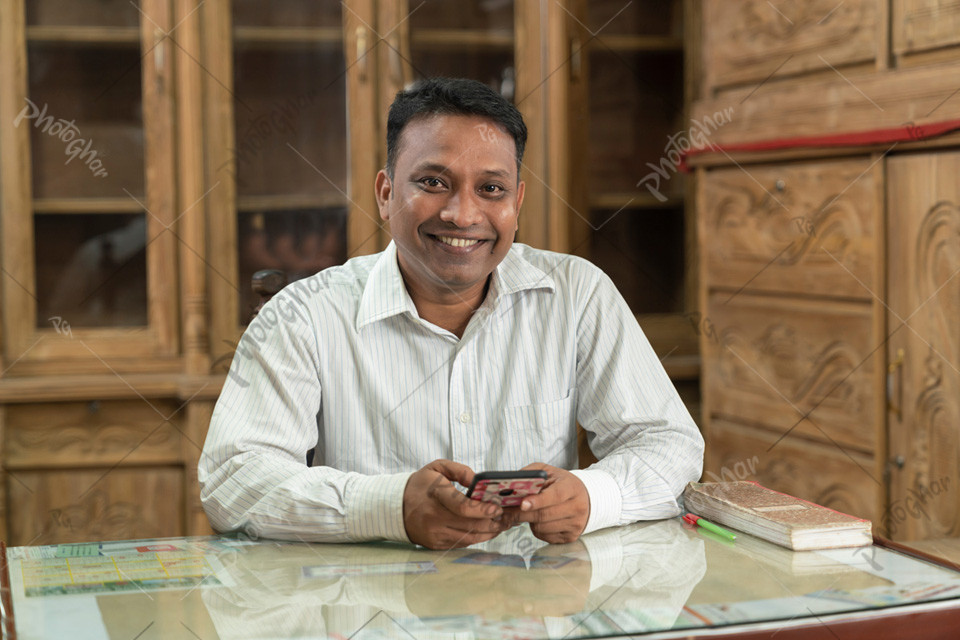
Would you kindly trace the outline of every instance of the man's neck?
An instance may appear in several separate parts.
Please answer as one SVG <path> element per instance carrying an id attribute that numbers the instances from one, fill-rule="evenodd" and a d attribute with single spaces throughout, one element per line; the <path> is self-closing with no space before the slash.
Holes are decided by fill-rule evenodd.
<path id="1" fill-rule="evenodd" d="M 471 291 L 457 292 L 451 290 L 443 291 L 422 291 L 410 286 L 409 282 L 404 282 L 420 317 L 435 325 L 447 330 L 461 338 L 474 312 L 483 303 L 489 287 L 490 276 L 485 283 Z"/>

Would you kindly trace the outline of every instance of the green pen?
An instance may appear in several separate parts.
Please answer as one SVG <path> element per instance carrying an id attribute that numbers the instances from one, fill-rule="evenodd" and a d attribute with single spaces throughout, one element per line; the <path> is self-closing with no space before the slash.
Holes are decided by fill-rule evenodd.
<path id="1" fill-rule="evenodd" d="M 735 541 L 736 535 L 729 531 L 700 517 L 688 512 L 688 514 L 682 517 L 684 520 L 693 525 L 697 525 L 730 541 Z"/>

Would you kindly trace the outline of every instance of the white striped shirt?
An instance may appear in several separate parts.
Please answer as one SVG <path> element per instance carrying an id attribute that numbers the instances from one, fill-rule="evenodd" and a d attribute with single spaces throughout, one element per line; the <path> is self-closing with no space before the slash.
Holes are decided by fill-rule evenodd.
<path id="1" fill-rule="evenodd" d="M 410 474 L 438 457 L 469 465 L 475 471 L 517 469 L 537 461 L 572 470 L 577 466 L 576 421 L 584 427 L 599 463 L 575 472 L 587 488 L 591 508 L 585 532 L 633 521 L 671 517 L 680 513 L 676 500 L 686 483 L 701 476 L 704 441 L 628 307 L 608 277 L 586 260 L 515 244 L 493 274 L 487 297 L 472 317 L 461 338 L 420 318 L 400 276 L 394 243 L 380 254 L 359 257 L 289 285 L 265 306 L 243 335 L 212 419 L 198 470 L 202 503 L 215 530 L 244 530 L 255 536 L 336 542 L 384 539 L 407 541 L 402 514 L 403 491 Z M 306 451 L 316 447 L 312 468 L 305 465 Z"/>

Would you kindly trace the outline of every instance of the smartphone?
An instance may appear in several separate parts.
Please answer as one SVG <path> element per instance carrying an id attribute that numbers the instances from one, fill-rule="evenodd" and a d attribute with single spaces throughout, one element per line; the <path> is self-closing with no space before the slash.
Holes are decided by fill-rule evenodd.
<path id="1" fill-rule="evenodd" d="M 488 471 L 475 474 L 474 479 L 466 494 L 468 498 L 479 501 L 496 503 L 503 507 L 514 507 L 520 505 L 524 497 L 539 493 L 547 479 L 547 473 L 542 470 L 519 470 L 515 471 Z"/>

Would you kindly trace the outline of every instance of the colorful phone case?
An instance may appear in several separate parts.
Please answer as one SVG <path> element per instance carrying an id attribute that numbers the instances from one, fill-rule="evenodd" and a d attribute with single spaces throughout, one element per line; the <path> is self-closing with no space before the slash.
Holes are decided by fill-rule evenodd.
<path id="1" fill-rule="evenodd" d="M 542 477 L 510 478 L 486 478 L 480 477 L 475 482 L 469 495 L 471 499 L 487 502 L 493 502 L 503 507 L 512 507 L 520 505 L 524 497 L 538 493 L 547 479 Z"/>

